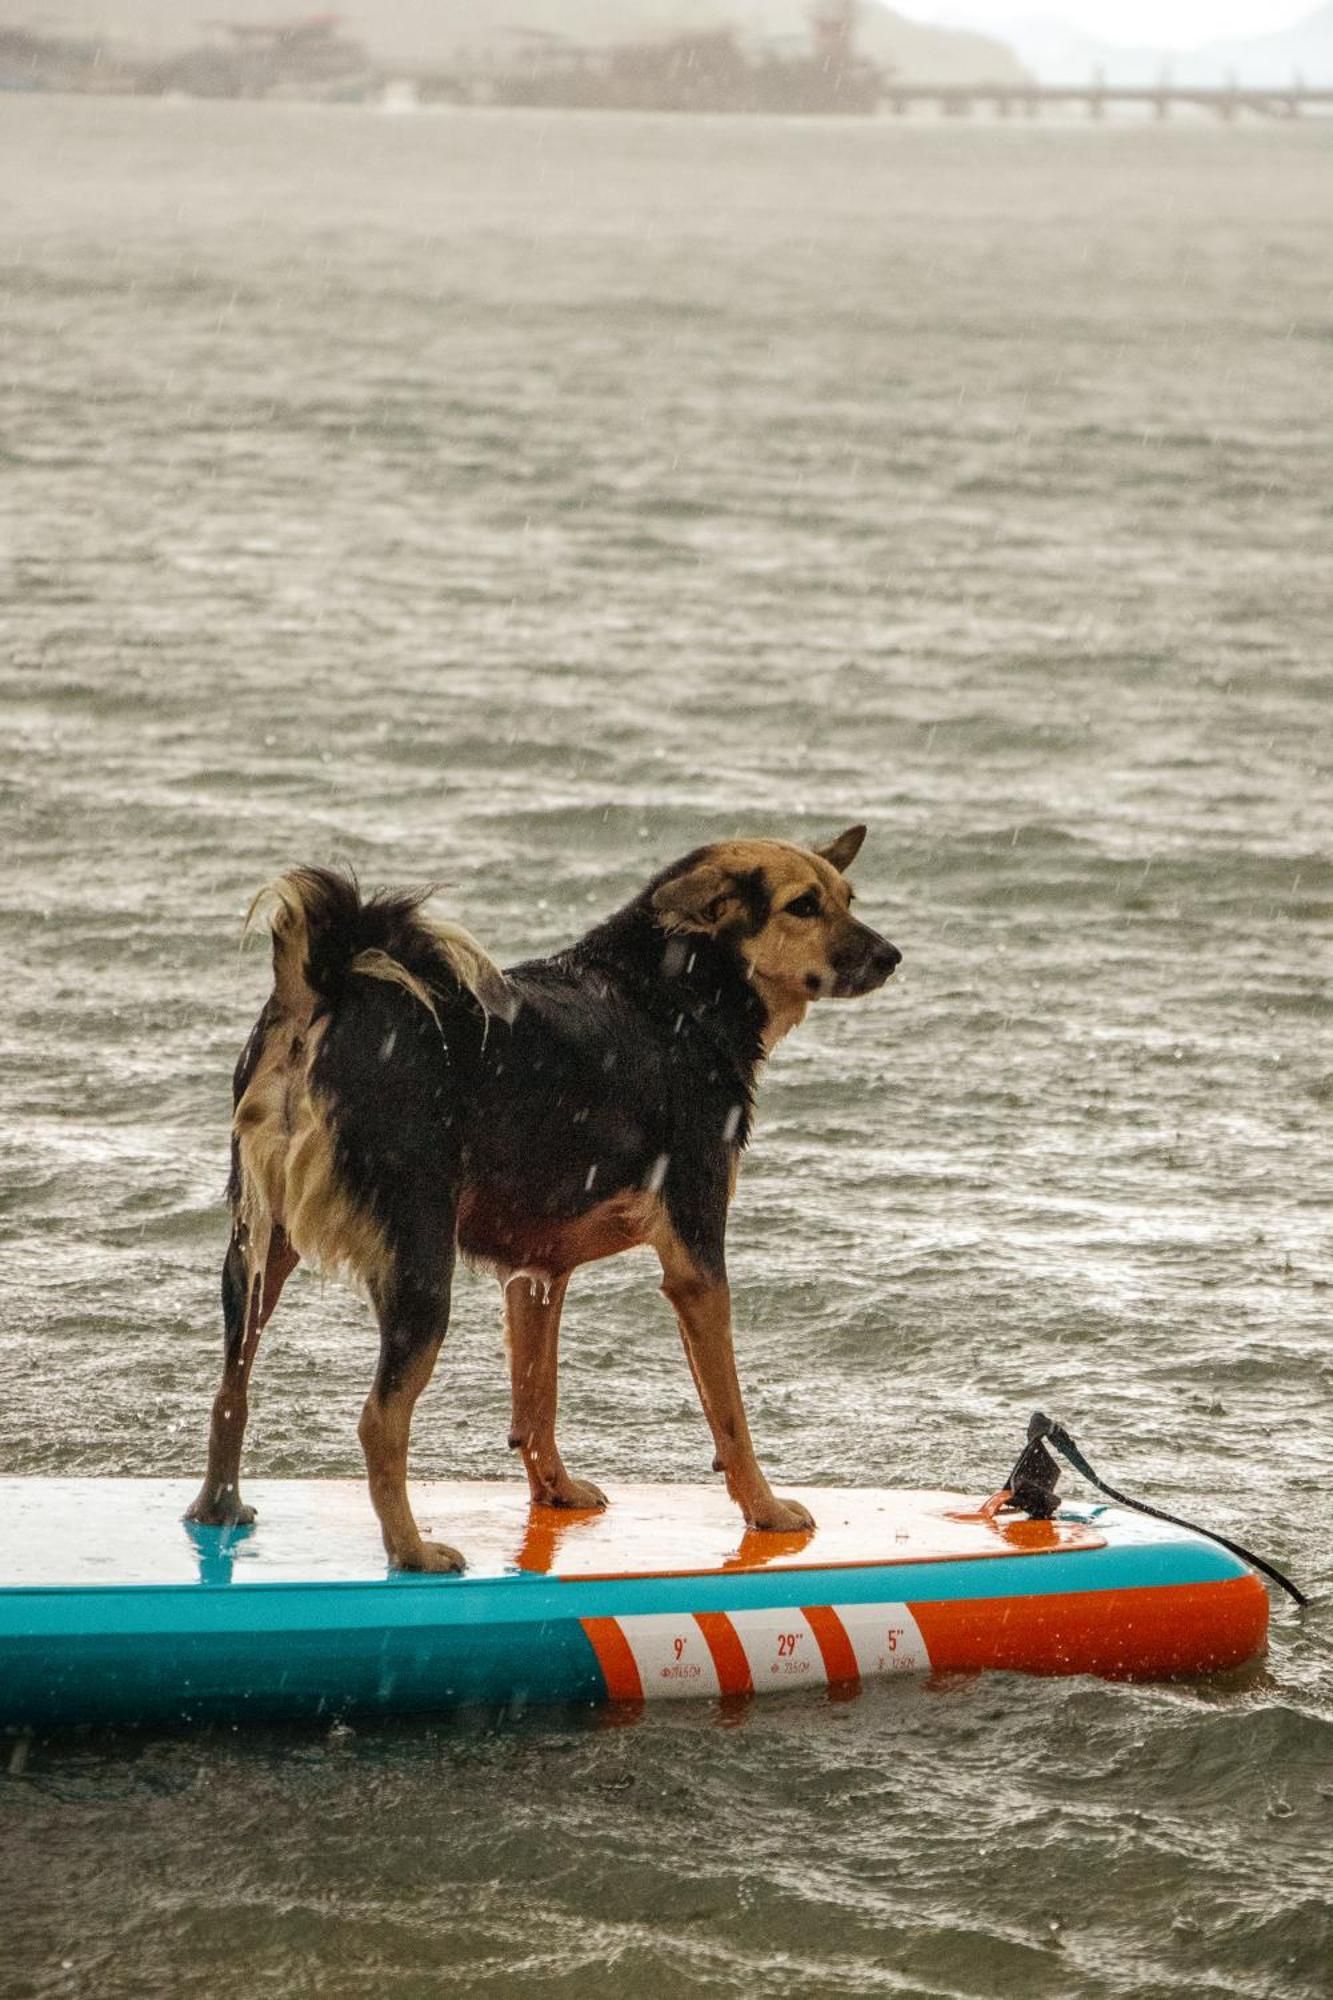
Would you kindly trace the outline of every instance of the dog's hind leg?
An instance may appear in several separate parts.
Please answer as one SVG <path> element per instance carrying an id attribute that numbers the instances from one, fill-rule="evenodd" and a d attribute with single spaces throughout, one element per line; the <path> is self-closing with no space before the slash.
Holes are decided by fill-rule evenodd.
<path id="1" fill-rule="evenodd" d="M 248 1383 L 262 1330 L 275 1308 L 283 1286 L 299 1260 L 282 1228 L 273 1224 L 263 1256 L 256 1256 L 243 1224 L 235 1229 L 223 1265 L 224 1366 L 222 1382 L 215 1398 L 211 1418 L 207 1469 L 202 1487 L 185 1518 L 202 1525 L 247 1524 L 255 1519 L 255 1510 L 241 1502 L 239 1487 L 240 1457 L 248 1413 Z"/>
<path id="2" fill-rule="evenodd" d="M 742 1510 L 747 1524 L 753 1529 L 795 1532 L 813 1527 L 813 1519 L 801 1503 L 775 1497 L 757 1461 L 750 1436 L 734 1359 L 729 1286 L 724 1271 L 712 1276 L 701 1267 L 672 1233 L 657 1244 L 663 1268 L 663 1290 L 676 1313 L 686 1354 L 715 1443 L 717 1469 L 724 1474 L 729 1495 Z"/>
<path id="3" fill-rule="evenodd" d="M 547 1281 L 520 1269 L 510 1275 L 503 1288 L 512 1395 L 510 1447 L 521 1451 L 534 1503 L 565 1508 L 601 1508 L 607 1504 L 605 1493 L 590 1482 L 574 1479 L 567 1472 L 556 1444 L 555 1429 L 558 1396 L 557 1361 L 560 1318 L 568 1281 L 568 1273 Z"/>
<path id="4" fill-rule="evenodd" d="M 464 1568 L 464 1557 L 446 1544 L 424 1541 L 408 1503 L 406 1480 L 409 1438 L 414 1407 L 431 1374 L 448 1325 L 454 1252 L 453 1217 L 449 1212 L 427 1231 L 418 1226 L 413 1247 L 400 1243 L 390 1249 L 384 1268 L 372 1286 L 382 1338 L 377 1372 L 359 1424 L 371 1496 L 391 1564 L 398 1569 L 417 1571 L 455 1571 Z"/>

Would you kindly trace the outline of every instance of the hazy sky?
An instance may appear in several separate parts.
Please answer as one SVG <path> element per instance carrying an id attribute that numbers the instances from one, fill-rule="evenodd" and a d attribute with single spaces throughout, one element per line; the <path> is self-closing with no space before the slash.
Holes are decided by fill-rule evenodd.
<path id="1" fill-rule="evenodd" d="M 1046 15 L 1066 21 L 1111 42 L 1144 42 L 1185 47 L 1222 37 L 1263 35 L 1281 30 L 1315 10 L 1319 0 L 893 0 L 900 12 L 923 21 L 965 21 L 977 25 L 996 25 L 1026 15 Z"/>

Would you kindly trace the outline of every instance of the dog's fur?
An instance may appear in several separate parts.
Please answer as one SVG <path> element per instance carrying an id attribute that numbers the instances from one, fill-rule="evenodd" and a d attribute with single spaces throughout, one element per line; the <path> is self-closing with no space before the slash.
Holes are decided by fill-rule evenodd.
<path id="1" fill-rule="evenodd" d="M 367 1289 L 380 1323 L 381 1358 L 360 1423 L 371 1492 L 391 1562 L 405 1569 L 455 1569 L 463 1558 L 422 1538 L 407 1503 L 409 1421 L 447 1329 L 455 1252 L 495 1269 L 503 1289 L 512 1379 L 512 1445 L 522 1453 L 534 1501 L 567 1508 L 605 1505 L 600 1489 L 568 1475 L 555 1442 L 557 1336 L 566 1283 L 578 1265 L 644 1243 L 656 1249 L 728 1489 L 752 1528 L 790 1531 L 811 1525 L 804 1507 L 775 1497 L 755 1460 L 735 1371 L 724 1248 L 727 1212 L 762 1059 L 817 998 L 866 994 L 890 976 L 900 953 L 852 915 L 845 871 L 865 836 L 858 825 L 817 852 L 773 840 L 732 840 L 701 848 L 661 872 L 636 898 L 566 951 L 501 972 L 463 930 L 426 919 L 420 897 L 386 893 L 363 898 L 349 875 L 299 868 L 271 887 L 274 986 L 236 1067 L 230 1197 L 234 1226 L 223 1269 L 224 1376 L 213 1410 L 207 1475 L 190 1517 L 209 1524 L 253 1519 L 238 1490 L 248 1382 L 260 1333 L 297 1261 L 343 1270 Z"/>

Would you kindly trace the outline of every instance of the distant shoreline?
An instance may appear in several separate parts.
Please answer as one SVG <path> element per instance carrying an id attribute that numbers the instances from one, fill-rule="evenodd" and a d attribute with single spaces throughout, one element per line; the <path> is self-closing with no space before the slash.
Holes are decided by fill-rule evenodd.
<path id="1" fill-rule="evenodd" d="M 1056 129 L 1243 129 L 1253 132 L 1310 124 L 1320 127 L 1333 117 L 1333 90 L 1300 93 L 1295 112 L 1257 110 L 1247 99 L 1283 99 L 1288 93 L 1238 93 L 1183 91 L 1173 94 L 1168 116 L 1155 113 L 1151 91 L 1107 92 L 1093 109 L 1094 91 L 1074 88 L 1011 93 L 1008 109 L 997 109 L 995 87 L 915 86 L 905 93 L 909 108 L 898 112 L 888 102 L 866 113 L 713 107 L 669 108 L 649 105 L 480 102 L 396 95 L 391 85 L 375 95 L 347 96 L 275 92 L 260 96 L 198 96 L 183 91 L 143 92 L 56 87 L 18 88 L 0 83 L 0 100 L 95 102 L 195 109 L 217 106 L 366 113 L 391 118 L 541 116 L 647 119 L 668 123 L 709 122 L 826 126 L 850 129 L 917 127 L 958 131 Z M 1027 99 L 1036 99 L 1036 114 L 1026 114 Z M 958 98 L 970 99 L 968 111 L 956 109 Z"/>

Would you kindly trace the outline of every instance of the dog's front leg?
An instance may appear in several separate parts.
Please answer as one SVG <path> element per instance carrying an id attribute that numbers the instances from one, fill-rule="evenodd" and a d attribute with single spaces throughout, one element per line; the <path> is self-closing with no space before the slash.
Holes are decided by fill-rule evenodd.
<path id="1" fill-rule="evenodd" d="M 677 1238 L 658 1246 L 663 1268 L 663 1290 L 675 1310 L 691 1371 L 714 1438 L 717 1469 L 723 1472 L 728 1490 L 752 1529 L 795 1532 L 814 1527 L 813 1518 L 803 1504 L 775 1497 L 755 1457 L 735 1366 L 729 1285 L 724 1272 L 715 1277 L 700 1269 Z"/>
<path id="2" fill-rule="evenodd" d="M 600 1508 L 607 1505 L 606 1495 L 596 1485 L 569 1476 L 556 1444 L 558 1340 L 561 1313 L 569 1274 L 548 1278 L 520 1269 L 503 1281 L 506 1334 L 510 1362 L 512 1397 L 510 1447 L 521 1451 L 534 1503 L 569 1508 Z"/>

